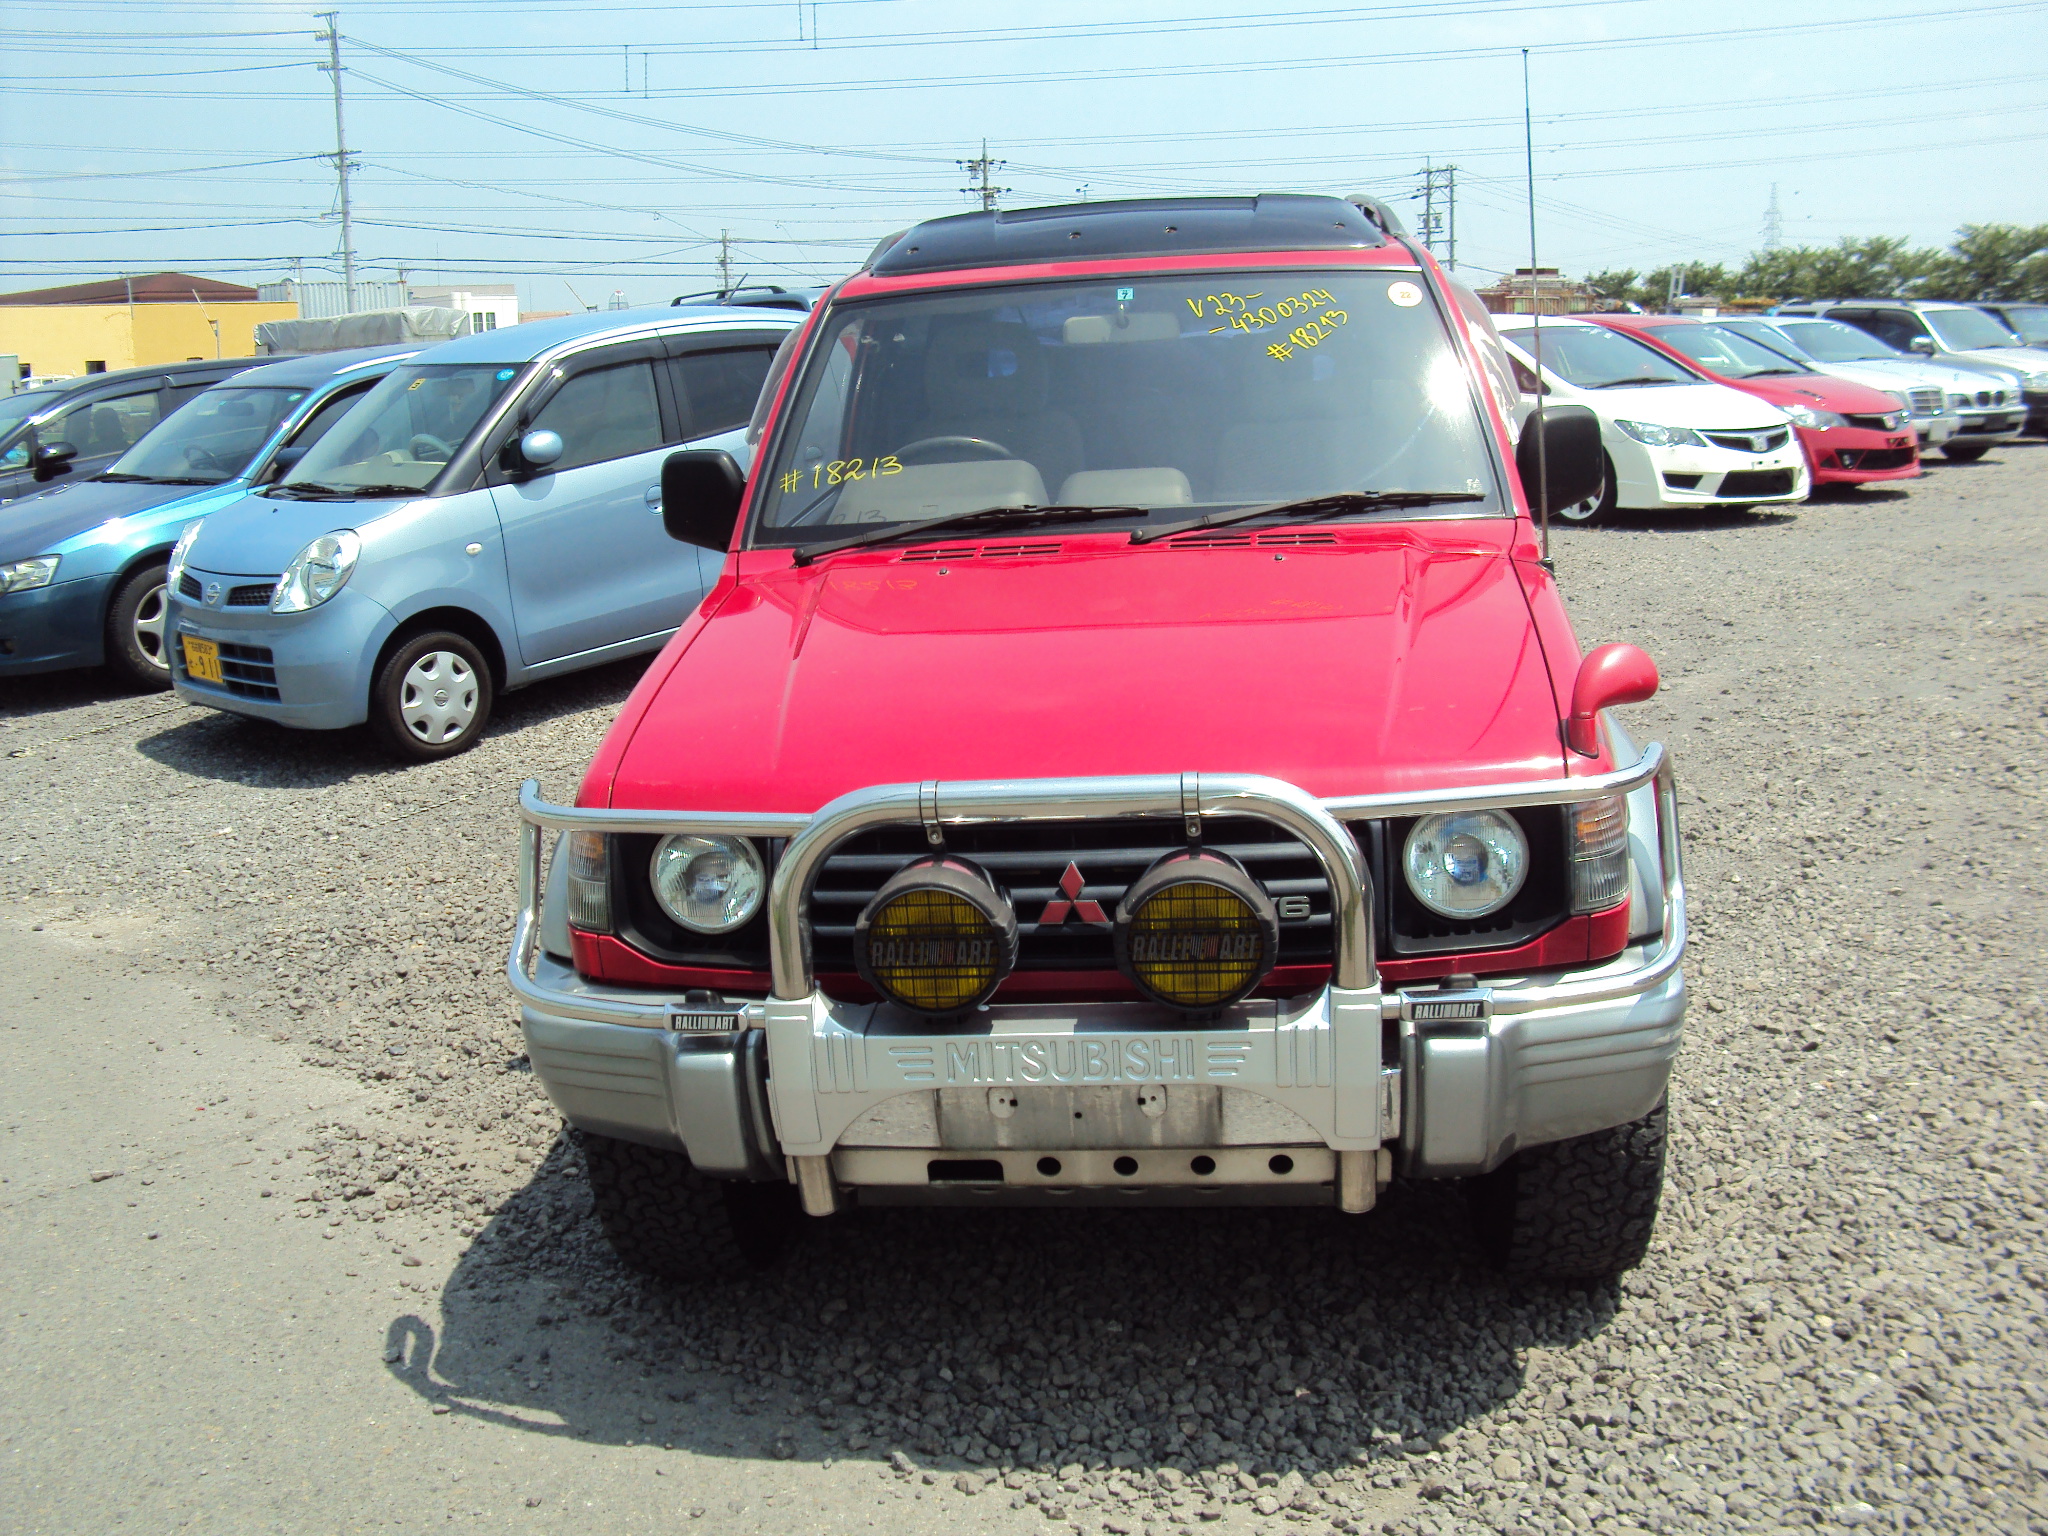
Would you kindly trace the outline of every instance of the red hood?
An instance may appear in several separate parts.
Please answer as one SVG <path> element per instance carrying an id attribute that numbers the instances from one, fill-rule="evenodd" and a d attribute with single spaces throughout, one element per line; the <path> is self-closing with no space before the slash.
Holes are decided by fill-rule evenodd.
<path id="1" fill-rule="evenodd" d="M 1517 523 L 1506 520 L 1327 530 L 1333 542 L 1313 548 L 1279 543 L 1324 529 L 1290 531 L 1231 548 L 1130 547 L 1119 534 L 1030 541 L 1065 546 L 1050 556 L 892 548 L 843 554 L 798 569 L 778 550 L 747 553 L 643 681 L 586 781 L 585 804 L 806 813 L 849 790 L 874 783 L 1202 771 L 1269 773 L 1323 796 L 1561 775 L 1560 710 L 1522 588 L 1508 554 Z"/>

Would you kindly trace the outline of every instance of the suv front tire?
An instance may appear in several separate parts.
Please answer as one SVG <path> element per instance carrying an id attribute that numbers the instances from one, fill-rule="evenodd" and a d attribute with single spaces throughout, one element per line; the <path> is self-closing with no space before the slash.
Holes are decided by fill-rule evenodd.
<path id="1" fill-rule="evenodd" d="M 785 1244 L 798 1214 L 792 1187 L 785 1184 L 717 1180 L 697 1170 L 686 1154 L 579 1131 L 579 1141 L 598 1219 L 616 1256 L 629 1268 L 669 1281 L 696 1282 L 732 1279 L 771 1264 Z"/>
<path id="2" fill-rule="evenodd" d="M 1516 1278 L 1561 1282 L 1601 1280 L 1638 1266 L 1647 1253 L 1660 1203 L 1668 1132 L 1668 1103 L 1661 1100 L 1648 1116 L 1605 1131 L 1521 1150 L 1493 1171 L 1473 1181 L 1470 1200 L 1480 1240 L 1495 1265 Z"/>

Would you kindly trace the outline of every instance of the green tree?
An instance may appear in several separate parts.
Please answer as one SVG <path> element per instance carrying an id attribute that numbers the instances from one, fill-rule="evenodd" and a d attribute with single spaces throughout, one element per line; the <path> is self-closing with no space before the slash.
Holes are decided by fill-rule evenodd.
<path id="1" fill-rule="evenodd" d="M 1752 253 L 1739 273 L 1736 284 L 1742 292 L 1772 299 L 1877 296 L 1915 293 L 1944 259 L 1938 251 L 1912 248 L 1902 237 L 1845 238 L 1827 247 L 1798 247 Z"/>
<path id="2" fill-rule="evenodd" d="M 1963 226 L 1947 253 L 1935 261 L 1924 286 L 1924 295 L 1966 301 L 2048 301 L 2048 224 L 2029 226 L 1984 224 Z"/>

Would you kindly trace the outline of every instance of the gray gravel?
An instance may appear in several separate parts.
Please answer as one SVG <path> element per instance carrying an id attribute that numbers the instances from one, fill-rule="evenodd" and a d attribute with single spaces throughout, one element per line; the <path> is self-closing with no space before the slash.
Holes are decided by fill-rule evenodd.
<path id="1" fill-rule="evenodd" d="M 281 1167 L 291 1219 L 464 1238 L 430 1359 L 399 1339 L 390 1364 L 436 1401 L 555 1410 L 598 1443 L 658 1442 L 762 1460 L 871 1459 L 882 1490 L 1021 1528 L 1135 1533 L 1188 1524 L 1263 1531 L 1775 1531 L 1787 1528 L 2048 1532 L 2042 1139 L 2043 776 L 2048 447 L 2026 443 L 1898 490 L 1829 498 L 1789 514 L 1559 531 L 1555 555 L 1582 641 L 1636 640 L 1660 660 L 1667 685 L 1629 724 L 1677 750 L 1696 920 L 1695 1009 L 1674 1095 L 1674 1166 L 1651 1260 L 1617 1286 L 1516 1291 L 1478 1265 L 1455 1187 L 1397 1187 L 1370 1218 L 1301 1213 L 867 1214 L 812 1228 L 782 1268 L 727 1292 L 664 1290 L 621 1272 L 595 1232 L 573 1152 L 527 1071 L 501 968 L 512 898 L 513 790 L 529 772 L 564 799 L 634 676 L 618 668 L 515 695 L 481 748 L 446 765 L 394 770 L 359 737 L 299 737 L 73 677 L 10 683 L 0 715 L 0 776 L 10 813 L 0 893 L 54 933 L 115 945 L 206 989 L 246 1029 L 293 1044 L 313 1066 L 374 1081 L 400 1108 L 339 1118 Z M 608 1389 L 565 1401 L 547 1377 L 573 1351 L 609 1371 Z"/>

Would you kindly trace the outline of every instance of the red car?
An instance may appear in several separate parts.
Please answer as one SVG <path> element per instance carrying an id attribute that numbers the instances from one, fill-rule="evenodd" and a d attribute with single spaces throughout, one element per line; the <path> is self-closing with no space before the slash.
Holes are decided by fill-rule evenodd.
<path id="1" fill-rule="evenodd" d="M 1655 691 L 1651 659 L 1625 644 L 1580 654 L 1532 518 L 1529 486 L 1559 507 L 1593 494 L 1603 474 L 1598 422 L 1584 406 L 1553 406 L 1514 436 L 1515 375 L 1484 311 L 1375 205 L 1308 195 L 1106 203 L 937 218 L 894 237 L 820 301 L 769 371 L 746 449 L 678 451 L 659 487 L 668 532 L 721 556 L 721 574 L 634 690 L 568 807 L 523 788 L 522 908 L 511 966 L 535 1074 L 575 1128 L 606 1234 L 626 1262 L 664 1276 L 723 1275 L 771 1251 L 791 1214 L 876 1205 L 1302 1203 L 1361 1213 L 1396 1171 L 1473 1181 L 1482 1241 L 1511 1270 L 1557 1277 L 1609 1274 L 1642 1258 L 1662 1179 L 1666 1085 L 1684 1019 L 1684 905 L 1669 758 L 1636 746 L 1601 711 Z"/>
<path id="2" fill-rule="evenodd" d="M 1733 331 L 1691 318 L 1655 315 L 1600 315 L 1582 317 L 1645 341 L 1704 376 L 1767 401 L 1791 417 L 1811 468 L 1813 484 L 1856 484 L 1913 478 L 1920 474 L 1917 435 L 1894 399 L 1878 390 L 1814 371 Z"/>

